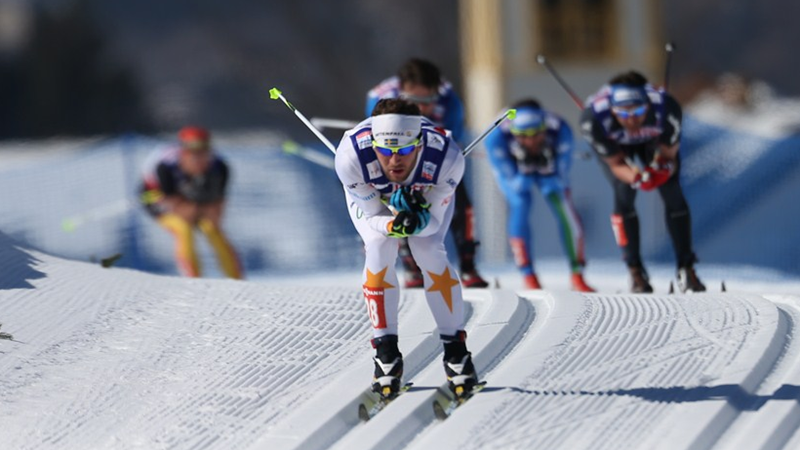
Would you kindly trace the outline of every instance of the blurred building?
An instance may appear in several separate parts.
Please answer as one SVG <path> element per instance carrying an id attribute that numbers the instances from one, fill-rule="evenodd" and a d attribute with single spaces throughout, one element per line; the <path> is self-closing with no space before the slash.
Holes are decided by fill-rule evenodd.
<path id="1" fill-rule="evenodd" d="M 662 83 L 666 52 L 657 1 L 621 0 L 547 0 L 531 1 L 509 0 L 490 2 L 479 0 L 461 0 L 460 5 L 460 24 L 464 95 L 470 129 L 477 131 L 486 128 L 506 106 L 523 97 L 535 97 L 546 107 L 562 115 L 573 127 L 577 145 L 581 139 L 576 128 L 581 102 L 617 73 L 632 68 L 641 71 L 655 84 Z M 473 192 L 478 214 L 478 225 L 489 259 L 503 260 L 506 256 L 506 220 L 492 220 L 496 217 L 505 217 L 505 203 L 497 190 L 488 164 L 474 164 L 472 174 L 476 185 L 487 187 Z M 570 88 L 577 99 L 573 99 L 537 59 L 539 55 L 544 56 Z M 572 194 L 579 210 L 582 202 L 580 182 Z"/>
<path id="2" fill-rule="evenodd" d="M 640 70 L 656 84 L 661 84 L 666 51 L 657 2 L 633 0 L 552 0 L 526 1 L 510 0 L 491 2 L 476 0 L 462 0 L 460 4 L 461 48 L 466 102 L 472 128 L 477 130 L 489 123 L 504 106 L 521 97 L 534 96 L 575 124 L 578 110 L 571 98 L 536 59 L 541 54 L 554 66 L 578 97 L 584 99 L 615 74 L 632 67 Z"/>
<path id="3" fill-rule="evenodd" d="M 23 0 L 0 0 L 0 58 L 6 58 L 21 51 L 30 36 L 32 25 L 32 12 L 30 4 Z"/>

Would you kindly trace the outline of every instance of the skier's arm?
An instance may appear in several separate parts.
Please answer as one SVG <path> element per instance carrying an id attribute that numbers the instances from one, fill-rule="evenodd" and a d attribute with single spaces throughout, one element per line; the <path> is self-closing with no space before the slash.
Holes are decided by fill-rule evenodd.
<path id="1" fill-rule="evenodd" d="M 609 167 L 613 175 L 622 182 L 628 184 L 633 184 L 637 181 L 637 177 L 640 173 L 640 171 L 631 166 L 626 159 L 623 153 L 619 152 L 607 157 L 604 157 L 603 160 Z"/>
<path id="2" fill-rule="evenodd" d="M 558 139 L 556 143 L 556 161 L 557 173 L 564 186 L 569 186 L 569 173 L 571 169 L 574 144 L 573 134 L 568 124 L 564 121 L 559 119 L 560 124 L 559 126 Z"/>
<path id="3" fill-rule="evenodd" d="M 393 218 L 391 211 L 381 202 L 379 190 L 365 183 L 361 169 L 351 143 L 350 137 L 346 134 L 338 148 L 335 159 L 335 170 L 349 197 L 364 214 L 365 219 L 371 228 L 383 234 L 388 234 L 387 225 Z"/>
<path id="4" fill-rule="evenodd" d="M 670 162 L 675 160 L 680 147 L 680 142 L 682 127 L 682 110 L 679 104 L 670 95 L 664 95 L 664 108 L 665 116 L 663 124 L 663 131 L 658 140 L 658 155 Z"/>
<path id="5" fill-rule="evenodd" d="M 496 129 L 487 135 L 485 139 L 486 154 L 496 177 L 505 179 L 514 177 L 518 171 L 516 159 L 511 155 L 506 137 L 500 129 Z"/>
<path id="6" fill-rule="evenodd" d="M 508 145 L 508 139 L 506 134 L 498 128 L 491 132 L 486 138 L 484 142 L 486 146 L 486 155 L 492 167 L 492 173 L 497 184 L 503 192 L 520 192 L 526 189 L 527 181 L 527 177 L 519 173 L 519 169 L 517 165 L 517 159 L 512 155 Z"/>
<path id="7" fill-rule="evenodd" d="M 627 161 L 623 152 L 619 150 L 617 144 L 609 140 L 606 136 L 603 127 L 596 119 L 591 106 L 583 111 L 580 121 L 582 134 L 584 138 L 608 166 L 613 175 L 622 182 L 628 184 L 632 184 L 636 182 L 639 171 L 630 165 Z"/>

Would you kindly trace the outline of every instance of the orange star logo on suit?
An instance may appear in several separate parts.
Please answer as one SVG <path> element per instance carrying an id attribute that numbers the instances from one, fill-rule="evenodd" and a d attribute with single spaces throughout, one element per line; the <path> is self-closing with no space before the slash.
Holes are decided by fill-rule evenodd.
<path id="1" fill-rule="evenodd" d="M 387 267 L 377 273 L 373 273 L 368 269 L 366 270 L 367 274 L 367 279 L 364 285 L 364 287 L 375 289 L 386 288 L 394 288 L 394 286 L 385 281 L 385 275 L 389 267 Z"/>
<path id="2" fill-rule="evenodd" d="M 432 272 L 428 271 L 428 273 L 433 282 L 428 291 L 429 292 L 439 291 L 441 294 L 451 313 L 452 313 L 452 287 L 459 285 L 458 279 L 451 276 L 449 269 L 446 266 L 444 270 L 441 274 L 436 274 Z"/>

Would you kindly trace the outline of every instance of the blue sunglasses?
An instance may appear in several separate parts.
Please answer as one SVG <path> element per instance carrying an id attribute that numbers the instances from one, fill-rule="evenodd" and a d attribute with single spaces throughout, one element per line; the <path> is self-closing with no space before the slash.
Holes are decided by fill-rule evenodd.
<path id="1" fill-rule="evenodd" d="M 392 156 L 393 154 L 397 154 L 401 156 L 405 156 L 413 152 L 416 147 L 421 141 L 417 139 L 410 144 L 403 146 L 382 146 L 377 142 L 373 140 L 372 142 L 373 148 L 381 154 L 385 156 Z"/>
<path id="2" fill-rule="evenodd" d="M 638 117 L 644 115 L 646 112 L 648 107 L 647 103 L 632 109 L 624 109 L 616 107 L 612 108 L 612 110 L 617 117 L 621 119 L 625 119 L 633 117 Z"/>

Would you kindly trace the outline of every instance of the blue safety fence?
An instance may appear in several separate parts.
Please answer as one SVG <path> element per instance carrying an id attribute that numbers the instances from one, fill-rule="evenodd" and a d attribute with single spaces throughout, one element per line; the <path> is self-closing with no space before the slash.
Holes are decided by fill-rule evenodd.
<path id="1" fill-rule="evenodd" d="M 171 142 L 169 138 L 128 135 L 72 142 L 52 141 L 0 146 L 0 189 L 4 193 L 0 208 L 0 231 L 49 254 L 84 261 L 95 261 L 121 252 L 119 266 L 174 275 L 173 239 L 138 206 L 136 192 L 146 157 Z M 769 139 L 713 126 L 687 117 L 684 122 L 682 182 L 693 216 L 695 249 L 702 263 L 755 265 L 800 274 L 800 210 L 796 196 L 800 191 L 800 137 Z M 217 150 L 230 164 L 232 175 L 224 227 L 248 274 L 353 269 L 364 263 L 360 240 L 348 218 L 342 190 L 334 171 L 281 151 L 282 139 L 273 133 L 214 137 Z M 573 199 L 583 220 L 589 269 L 593 258 L 620 258 L 609 223 L 612 204 L 610 188 L 589 148 L 578 139 L 572 173 Z M 641 193 L 637 201 L 642 227 L 642 245 L 645 261 L 670 263 L 674 258 L 658 193 Z M 497 193 L 499 201 L 475 204 L 475 219 L 481 246 L 478 253 L 479 262 L 492 258 L 512 262 L 504 238 L 485 235 L 489 224 L 505 224 L 505 206 Z M 541 197 L 534 206 L 534 258 L 564 258 L 554 219 Z M 498 190 L 491 182 L 480 185 L 472 171 L 487 163 L 478 150 L 471 156 L 465 181 L 474 200 L 479 190 Z M 196 238 L 205 274 L 220 277 L 209 247 L 200 234 Z M 333 157 L 321 144 L 311 144 L 320 155 Z"/>
<path id="2" fill-rule="evenodd" d="M 26 145 L 27 157 L 15 149 L 2 148 L 0 154 L 24 161 L 0 172 L 0 188 L 5 194 L 0 206 L 0 231 L 47 253 L 83 261 L 97 261 L 120 252 L 123 256 L 116 265 L 160 273 L 175 274 L 172 237 L 149 217 L 137 203 L 137 190 L 145 160 L 154 152 L 170 144 L 170 140 L 137 135 L 129 135 L 80 143 L 48 144 L 50 151 L 37 151 L 35 142 Z M 273 136 L 259 143 L 257 139 L 216 139 L 216 150 L 229 162 L 232 174 L 224 226 L 230 240 L 239 253 L 246 272 L 293 272 L 313 269 L 358 267 L 361 263 L 360 241 L 348 218 L 341 186 L 333 172 L 283 152 Z M 198 233 L 196 240 L 204 272 L 210 276 L 220 276 L 216 261 L 202 235 Z"/>

